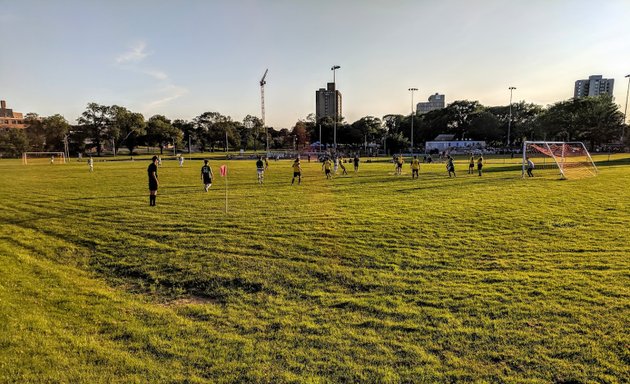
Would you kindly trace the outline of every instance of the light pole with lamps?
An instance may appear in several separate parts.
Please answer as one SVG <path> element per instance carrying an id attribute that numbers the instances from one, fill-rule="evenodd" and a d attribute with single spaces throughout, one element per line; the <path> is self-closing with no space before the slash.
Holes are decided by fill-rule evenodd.
<path id="1" fill-rule="evenodd" d="M 339 108 L 337 95 L 336 84 L 335 71 L 341 67 L 337 65 L 334 65 L 330 68 L 333 72 L 334 97 L 335 103 L 334 102 L 335 107 L 334 114 L 335 112 L 334 121 L 334 147 L 335 153 L 337 150 L 337 131 L 336 133 L 337 128 L 338 108 Z"/>
<path id="2" fill-rule="evenodd" d="M 509 113 L 508 129 L 507 138 L 507 146 L 510 147 L 510 136 L 511 132 L 512 112 L 512 93 L 516 88 L 517 87 L 510 86 L 509 88 L 510 92 L 510 96 Z"/>
<path id="3" fill-rule="evenodd" d="M 414 112 L 414 108 L 413 99 L 414 91 L 418 91 L 418 89 L 416 88 L 411 88 L 407 89 L 411 92 L 411 153 L 413 157 L 414 139 L 414 132 L 413 127 L 415 114 Z"/>
<path id="4" fill-rule="evenodd" d="M 622 145 L 625 138 L 625 129 L 627 114 L 628 100 L 628 96 L 630 93 L 630 74 L 629 74 L 624 77 L 628 78 L 628 85 L 626 99 L 624 113 L 624 118 L 622 128 L 622 132 L 621 139 Z"/>

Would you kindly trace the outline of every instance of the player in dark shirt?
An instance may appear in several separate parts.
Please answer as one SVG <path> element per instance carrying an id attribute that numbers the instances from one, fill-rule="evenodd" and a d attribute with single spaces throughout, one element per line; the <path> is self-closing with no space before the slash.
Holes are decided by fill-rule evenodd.
<path id="1" fill-rule="evenodd" d="M 203 181 L 205 193 L 209 191 L 207 190 L 211 187 L 213 175 L 213 172 L 211 168 L 208 164 L 208 160 L 204 160 L 204 164 L 201 169 L 201 177 Z"/>
<path id="2" fill-rule="evenodd" d="M 152 162 L 147 169 L 148 173 L 148 178 L 150 194 L 150 206 L 156 206 L 156 197 L 159 184 L 157 172 L 158 157 L 153 155 Z"/>
<path id="3" fill-rule="evenodd" d="M 264 178 L 264 173 L 265 167 L 262 157 L 258 157 L 256 164 L 258 179 L 259 184 L 263 184 Z"/>
<path id="4" fill-rule="evenodd" d="M 359 165 L 360 159 L 358 155 L 355 155 L 353 162 L 354 162 L 354 169 L 355 173 L 358 172 Z"/>

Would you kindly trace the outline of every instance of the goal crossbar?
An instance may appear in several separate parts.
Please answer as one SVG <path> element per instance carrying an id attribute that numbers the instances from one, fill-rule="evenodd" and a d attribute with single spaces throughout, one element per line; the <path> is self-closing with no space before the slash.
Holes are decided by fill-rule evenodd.
<path id="1" fill-rule="evenodd" d="M 41 158 L 48 157 L 51 159 L 51 163 L 54 163 L 55 157 L 62 163 L 65 164 L 67 160 L 64 152 L 24 152 L 22 155 L 22 163 L 27 166 L 29 157 L 34 158 L 32 157 Z"/>

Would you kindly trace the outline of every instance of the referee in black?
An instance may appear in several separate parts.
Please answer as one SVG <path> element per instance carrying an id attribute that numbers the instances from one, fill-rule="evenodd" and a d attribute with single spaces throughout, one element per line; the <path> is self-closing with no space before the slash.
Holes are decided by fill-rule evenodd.
<path id="1" fill-rule="evenodd" d="M 158 157 L 153 155 L 152 162 L 148 167 L 147 172 L 148 170 L 148 176 L 150 195 L 150 206 L 156 206 L 156 197 L 159 183 L 158 180 L 157 170 L 158 168 L 157 163 L 158 165 Z"/>

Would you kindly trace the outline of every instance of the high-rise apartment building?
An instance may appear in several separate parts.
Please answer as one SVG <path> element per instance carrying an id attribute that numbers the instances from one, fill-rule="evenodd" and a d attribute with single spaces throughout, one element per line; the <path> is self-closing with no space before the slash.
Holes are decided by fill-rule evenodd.
<path id="1" fill-rule="evenodd" d="M 605 79 L 600 75 L 591 75 L 588 79 L 580 80 L 575 81 L 574 98 L 577 98 L 591 96 L 596 96 L 606 94 L 611 96 L 613 95 L 614 79 Z"/>
<path id="2" fill-rule="evenodd" d="M 0 128 L 26 128 L 24 122 L 23 113 L 15 112 L 11 109 L 6 109 L 6 100 L 0 100 Z"/>
<path id="3" fill-rule="evenodd" d="M 445 108 L 445 95 L 436 93 L 428 98 L 428 102 L 421 102 L 417 103 L 416 110 L 416 114 L 423 114 L 428 112 L 434 110 Z"/>
<path id="4" fill-rule="evenodd" d="M 316 91 L 316 118 L 318 120 L 324 117 L 330 117 L 339 120 L 342 115 L 342 97 L 340 92 L 335 89 L 335 83 L 327 83 L 327 89 L 321 88 Z"/>

